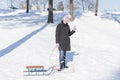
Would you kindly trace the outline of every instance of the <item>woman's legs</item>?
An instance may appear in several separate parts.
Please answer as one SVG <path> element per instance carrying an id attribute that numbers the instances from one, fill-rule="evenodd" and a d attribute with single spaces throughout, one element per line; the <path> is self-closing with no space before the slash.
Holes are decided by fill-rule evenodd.
<path id="1" fill-rule="evenodd" d="M 68 68 L 66 65 L 66 51 L 59 50 L 61 51 L 59 51 L 60 53 L 59 59 L 60 63 L 60 69 L 67 68 Z"/>
<path id="2" fill-rule="evenodd" d="M 63 57 L 64 61 L 63 64 L 65 68 L 66 64 L 65 66 L 66 58 L 66 51 L 63 51 Z"/>
<path id="3" fill-rule="evenodd" d="M 64 67 L 63 62 L 64 64 L 64 55 L 63 51 L 59 51 L 60 53 L 59 57 L 60 65 L 60 69 L 63 69 Z"/>
<path id="4" fill-rule="evenodd" d="M 66 66 L 66 51 L 62 51 L 64 52 L 64 61 L 63 65 L 64 63 L 64 68 L 68 68 L 68 66 Z"/>

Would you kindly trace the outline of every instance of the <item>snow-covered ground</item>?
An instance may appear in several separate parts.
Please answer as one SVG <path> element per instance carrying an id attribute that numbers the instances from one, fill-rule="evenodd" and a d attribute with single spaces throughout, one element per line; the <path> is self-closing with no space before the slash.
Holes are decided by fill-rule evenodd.
<path id="1" fill-rule="evenodd" d="M 113 12 L 109 11 L 104 11 L 101 16 L 103 18 L 105 18 L 116 21 L 119 23 L 120 23 L 120 11 L 111 11 Z"/>
<path id="2" fill-rule="evenodd" d="M 69 67 L 68 71 L 67 69 L 62 72 L 55 72 L 54 74 L 47 76 L 24 76 L 25 73 L 22 71 L 25 71 L 27 65 L 44 65 L 46 69 L 53 65 L 57 64 L 59 54 L 57 49 L 55 47 L 55 30 L 57 25 L 61 20 L 63 16 L 67 14 L 66 12 L 54 12 L 54 18 L 55 22 L 52 24 L 47 24 L 47 12 L 41 12 L 43 13 L 36 12 L 24 13 L 25 11 L 20 10 L 12 11 L 8 13 L 10 11 L 5 11 L 1 10 L 4 11 L 0 13 L 0 79 L 5 80 L 120 80 L 120 48 L 119 50 L 120 42 L 120 23 L 112 18 L 114 17 L 106 14 L 95 17 L 93 13 L 88 12 L 81 15 L 80 13 L 75 13 L 76 18 L 73 22 L 69 22 L 71 29 L 72 29 L 74 25 L 78 28 L 75 34 L 71 36 L 71 45 L 72 49 L 67 55 L 67 60 Z M 120 15 L 119 11 L 117 14 L 115 13 L 110 13 L 114 15 Z M 120 16 L 114 16 L 118 21 L 120 17 Z"/>

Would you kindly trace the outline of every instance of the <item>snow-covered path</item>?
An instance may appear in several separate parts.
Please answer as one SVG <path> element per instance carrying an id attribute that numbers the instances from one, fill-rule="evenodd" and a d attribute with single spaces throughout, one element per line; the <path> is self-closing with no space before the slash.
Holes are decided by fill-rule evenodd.
<path id="1" fill-rule="evenodd" d="M 6 28 L 9 27 L 10 26 L 5 26 L 4 24 L 0 23 L 3 26 L 0 26 L 0 35 L 2 39 L 0 41 L 0 54 L 7 53 L 9 53 L 0 58 L 0 79 L 5 80 L 120 80 L 120 72 L 119 74 L 120 68 L 120 52 L 119 48 L 120 44 L 120 36 L 119 38 L 120 32 L 120 24 L 116 22 L 98 17 L 94 17 L 92 13 L 87 13 L 83 15 L 79 18 L 76 18 L 74 22 L 70 22 L 69 24 L 71 25 L 71 30 L 73 25 L 76 25 L 77 29 L 76 33 L 72 36 L 71 37 L 71 43 L 72 51 L 67 54 L 68 58 L 68 62 L 69 68 L 68 70 L 64 70 L 67 72 L 56 72 L 56 73 L 49 76 L 24 76 L 24 72 L 22 71 L 26 70 L 25 66 L 30 65 L 44 65 L 46 69 L 47 68 L 53 65 L 51 64 L 55 62 L 59 59 L 55 57 L 58 56 L 57 48 L 56 50 L 55 45 L 55 29 L 58 22 L 66 13 L 62 14 L 59 16 L 61 14 L 57 13 L 55 19 L 58 21 L 53 24 L 46 24 L 43 20 L 42 22 L 31 27 L 25 27 L 28 26 L 28 23 L 23 23 L 22 25 L 24 26 L 20 27 L 19 25 L 14 25 L 12 29 Z M 14 24 L 19 22 L 15 20 Z M 30 19 L 28 18 L 29 20 L 33 18 L 31 15 Z M 39 16 L 34 16 L 35 19 Z M 33 23 L 29 23 L 29 24 L 33 24 L 34 22 Z M 45 15 L 45 13 L 42 14 Z"/>

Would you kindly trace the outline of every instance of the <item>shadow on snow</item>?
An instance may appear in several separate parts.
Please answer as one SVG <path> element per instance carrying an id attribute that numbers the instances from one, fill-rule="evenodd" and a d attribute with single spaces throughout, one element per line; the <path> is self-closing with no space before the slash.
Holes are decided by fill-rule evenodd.
<path id="1" fill-rule="evenodd" d="M 67 55 L 66 58 L 66 63 L 73 62 L 74 58 L 74 56 L 78 56 L 79 54 L 73 51 L 74 52 L 69 52 L 65 55 Z"/>
<path id="2" fill-rule="evenodd" d="M 108 80 L 120 80 L 120 70 L 117 71 L 111 75 L 110 79 Z"/>
<path id="3" fill-rule="evenodd" d="M 21 39 L 12 44 L 5 48 L 0 51 L 0 57 L 1 57 L 9 53 L 18 47 L 32 37 L 42 30 L 46 27 L 47 27 L 48 24 L 47 23 L 40 28 L 32 32 Z"/>

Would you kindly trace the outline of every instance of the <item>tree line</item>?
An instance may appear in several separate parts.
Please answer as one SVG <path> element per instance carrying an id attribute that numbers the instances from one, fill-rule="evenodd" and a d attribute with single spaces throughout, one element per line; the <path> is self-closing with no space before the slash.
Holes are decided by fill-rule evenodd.
<path id="1" fill-rule="evenodd" d="M 85 11 L 95 11 L 95 16 L 97 16 L 98 8 L 98 2 L 100 1 L 96 0 L 13 0 L 15 1 L 11 0 L 7 0 L 10 1 L 11 1 L 10 4 L 11 6 L 9 7 L 14 7 L 14 3 L 16 2 L 19 3 L 19 6 L 17 6 L 21 9 L 26 9 L 27 14 L 29 11 L 30 10 L 40 10 L 38 11 L 42 10 L 45 11 L 46 9 L 46 5 L 48 5 L 47 7 L 48 13 L 49 11 L 48 18 L 48 23 L 53 23 L 53 10 L 62 10 L 60 11 L 69 10 L 70 12 L 71 17 L 72 15 L 72 19 L 70 20 L 74 20 L 74 11 L 76 10 L 80 10 L 84 12 Z M 41 6 L 42 4 L 42 8 Z"/>

